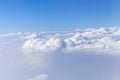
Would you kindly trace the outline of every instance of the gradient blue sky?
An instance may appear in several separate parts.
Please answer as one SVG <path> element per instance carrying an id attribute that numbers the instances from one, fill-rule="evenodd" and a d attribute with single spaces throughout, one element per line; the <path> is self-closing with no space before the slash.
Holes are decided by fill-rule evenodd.
<path id="1" fill-rule="evenodd" d="M 120 14 L 119 5 L 120 1 L 118 0 L 0 0 L 0 31 L 1 33 L 12 32 L 16 32 L 20 31 L 23 32 L 37 32 L 44 31 L 63 30 L 73 30 L 76 28 L 81 27 L 79 28 L 94 27 L 103 27 L 120 26 L 119 20 L 120 22 L 119 12 Z"/>

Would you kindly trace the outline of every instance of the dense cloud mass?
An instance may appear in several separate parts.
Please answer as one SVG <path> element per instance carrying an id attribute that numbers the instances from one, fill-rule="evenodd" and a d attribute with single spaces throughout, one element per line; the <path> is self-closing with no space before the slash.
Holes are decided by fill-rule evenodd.
<path id="1" fill-rule="evenodd" d="M 119 54 L 120 52 L 120 28 L 112 27 L 107 29 L 108 28 L 92 29 L 83 29 L 85 30 L 78 29 L 74 30 L 76 31 L 70 32 L 48 32 L 39 34 L 35 33 L 31 33 L 31 34 L 27 36 L 28 38 L 23 45 L 23 50 L 28 53 L 46 53 L 54 53 L 58 51 L 61 51 L 65 53 L 85 53 L 102 54 L 110 54 L 114 55 L 115 54 Z"/>
<path id="2" fill-rule="evenodd" d="M 20 75 L 18 76 L 22 79 L 19 80 L 46 80 L 47 76 L 46 74 L 42 74 L 41 73 L 44 73 L 44 69 L 43 71 L 42 69 L 52 65 L 54 64 L 57 65 L 57 63 L 61 63 L 64 61 L 59 62 L 59 60 L 66 59 L 65 56 L 56 56 L 56 54 L 61 55 L 61 53 L 63 53 L 62 55 L 70 54 L 81 54 L 86 57 L 87 54 L 91 54 L 96 56 L 96 55 L 100 57 L 99 55 L 120 55 L 120 28 L 118 27 L 113 27 L 109 28 L 101 28 L 97 29 L 93 28 L 81 29 L 77 29 L 74 31 L 59 31 L 45 32 L 35 33 L 37 32 L 24 33 L 20 32 L 16 33 L 0 34 L 0 63 L 2 64 L 0 69 L 1 71 L 1 73 L 0 74 L 3 75 L 9 74 L 9 77 L 5 77 L 8 79 L 4 79 L 4 77 L 5 76 L 0 76 L 0 79 L 2 80 L 8 80 L 10 76 L 10 79 L 12 80 L 16 80 L 17 78 L 17 76 L 15 78 L 13 74 Z M 32 74 L 33 78 L 31 77 L 32 69 L 37 71 L 38 71 L 38 73 L 34 74 L 39 76 L 34 77 Z M 29 74 L 29 76 L 25 77 L 26 74 Z M 3 69 L 3 67 L 5 71 L 2 71 Z M 40 76 L 37 74 L 41 74 Z M 14 73 L 12 74 L 11 74 L 11 72 Z M 75 56 L 74 60 L 76 58 Z M 67 64 L 69 62 L 68 60 Z M 82 61 L 84 60 L 79 60 Z M 46 73 L 49 74 L 51 73 Z M 58 57 L 58 61 L 57 59 Z"/>
<path id="3" fill-rule="evenodd" d="M 83 54 L 81 53 L 94 54 L 103 54 L 101 55 L 108 54 L 112 55 L 119 54 L 120 54 L 120 28 L 116 27 L 113 27 L 109 28 L 101 28 L 97 29 L 93 28 L 85 29 L 77 29 L 74 31 L 69 32 L 65 31 L 54 32 L 50 32 L 32 33 L 19 33 L 1 34 L 0 37 L 0 45 L 1 49 L 7 46 L 11 46 L 11 45 L 15 48 L 19 49 L 20 50 L 26 55 L 32 54 L 34 57 L 34 54 L 39 55 L 37 56 L 45 55 L 58 52 L 69 53 L 78 53 Z"/>

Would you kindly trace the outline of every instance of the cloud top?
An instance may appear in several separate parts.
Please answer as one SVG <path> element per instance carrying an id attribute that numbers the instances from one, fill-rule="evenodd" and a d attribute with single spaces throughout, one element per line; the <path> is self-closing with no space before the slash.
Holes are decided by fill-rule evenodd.
<path id="1" fill-rule="evenodd" d="M 76 31 L 70 32 L 51 32 L 40 34 L 30 34 L 28 39 L 27 39 L 23 45 L 23 50 L 28 53 L 42 53 L 40 54 L 49 53 L 54 53 L 60 51 L 60 52 L 69 53 L 85 53 L 102 54 L 120 54 L 120 28 L 116 27 L 112 27 L 110 28 L 105 28 L 93 29 L 95 28 L 87 29 L 83 29 L 85 30 L 79 29 L 74 30 Z M 31 37 L 32 36 L 34 37 Z"/>
<path id="2" fill-rule="evenodd" d="M 2 48 L 11 47 L 9 46 L 13 45 L 12 47 L 16 48 L 20 50 L 25 54 L 23 55 L 31 55 L 35 56 L 35 55 L 39 56 L 51 54 L 59 52 L 68 53 L 72 53 L 72 54 L 76 53 L 83 54 L 92 54 L 113 55 L 120 54 L 120 28 L 118 27 L 111 27 L 109 28 L 98 28 L 100 29 L 93 28 L 81 29 L 77 29 L 74 31 L 69 32 L 67 31 L 52 32 L 30 33 L 24 33 L 18 32 L 20 33 L 1 34 L 0 37 L 0 45 L 1 49 L 0 50 L 2 50 Z"/>

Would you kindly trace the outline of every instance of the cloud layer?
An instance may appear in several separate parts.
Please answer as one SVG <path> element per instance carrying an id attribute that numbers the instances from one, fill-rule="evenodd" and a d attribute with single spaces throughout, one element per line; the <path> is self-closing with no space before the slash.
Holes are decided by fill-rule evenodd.
<path id="1" fill-rule="evenodd" d="M 113 27 L 109 28 L 101 28 L 97 29 L 93 28 L 81 29 L 77 29 L 74 31 L 66 31 L 44 32 L 36 33 L 37 32 L 30 33 L 24 33 L 20 32 L 16 33 L 0 34 L 0 61 L 2 65 L 1 66 L 0 70 L 7 70 L 0 73 L 1 74 L 5 74 L 9 72 L 9 76 L 11 77 L 11 72 L 13 73 L 13 71 L 9 71 L 9 70 L 13 70 L 16 71 L 14 74 L 21 72 L 20 74 L 23 76 L 24 74 L 20 71 L 24 71 L 24 68 L 29 71 L 30 70 L 33 68 L 38 69 L 36 68 L 42 69 L 46 67 L 48 65 L 54 60 L 51 60 L 57 56 L 53 54 L 65 53 L 62 55 L 71 54 L 83 54 L 104 55 L 120 55 L 120 28 L 118 27 Z M 45 80 L 47 77 L 47 75 L 44 75 L 42 74 L 29 80 Z M 25 78 L 25 79 L 29 79 L 29 77 Z M 23 79 L 19 79 L 22 80 L 24 80 Z"/>
<path id="2" fill-rule="evenodd" d="M 120 28 L 116 27 L 112 27 L 110 28 L 101 28 L 97 29 L 93 28 L 88 28 L 83 30 L 81 29 L 76 29 L 75 31 L 67 32 L 63 31 L 59 32 L 50 32 L 32 33 L 20 33 L 22 32 L 17 33 L 1 34 L 0 37 L 0 51 L 1 51 L 7 48 L 14 48 L 15 51 L 16 49 L 24 53 L 25 56 L 31 55 L 34 56 L 41 56 L 50 54 L 59 52 L 68 53 L 73 53 L 86 54 L 84 53 L 91 54 L 100 54 L 105 55 L 103 54 L 111 55 L 120 54 Z"/>
<path id="3" fill-rule="evenodd" d="M 60 51 L 58 52 L 71 53 L 78 53 L 82 54 L 85 53 L 90 54 L 88 53 L 97 54 L 103 54 L 101 55 L 108 54 L 112 54 L 112 55 L 116 54 L 120 54 L 120 28 L 114 27 L 110 27 L 112 28 L 108 28 L 90 29 L 83 29 L 85 30 L 78 29 L 74 30 L 76 31 L 70 32 L 49 32 L 37 34 L 38 33 L 31 33 L 30 35 L 26 36 L 27 38 L 23 45 L 23 51 L 27 53 L 36 53 L 44 55 L 47 53 L 54 53 Z"/>

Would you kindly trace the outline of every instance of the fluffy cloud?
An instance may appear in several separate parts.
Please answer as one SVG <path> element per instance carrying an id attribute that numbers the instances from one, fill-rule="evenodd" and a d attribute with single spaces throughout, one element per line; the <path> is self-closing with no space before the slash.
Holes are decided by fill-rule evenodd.
<path id="1" fill-rule="evenodd" d="M 40 72 L 38 71 L 44 68 L 40 68 L 42 67 L 46 68 L 46 64 L 47 65 L 49 66 L 56 56 L 55 54 L 59 53 L 74 54 L 85 54 L 104 55 L 120 55 L 120 28 L 116 27 L 113 27 L 109 28 L 101 28 L 97 29 L 93 28 L 89 29 L 77 29 L 74 31 L 69 32 L 65 31 L 53 32 L 29 33 L 20 33 L 22 32 L 16 33 L 0 34 L 0 57 L 1 69 L 0 67 L 1 72 L 0 74 L 6 74 L 8 73 L 10 77 L 14 74 L 19 75 L 16 73 L 20 73 L 23 76 L 27 74 L 26 71 L 30 71 L 32 72 L 33 67 L 36 71 Z M 39 75 L 28 80 L 44 80 L 48 77 L 47 76 L 46 74 L 43 74 Z M 3 80 L 7 80 L 9 79 L 5 79 Z M 21 79 L 19 80 L 23 80 L 25 79 Z M 29 75 L 30 72 L 28 72 Z"/>
<path id="2" fill-rule="evenodd" d="M 45 79 L 49 76 L 45 74 L 40 74 L 42 75 L 39 75 L 33 78 L 27 80 L 47 80 Z"/>
<path id="3" fill-rule="evenodd" d="M 71 53 L 88 54 L 93 54 L 110 55 L 108 54 L 113 55 L 120 54 L 120 28 L 118 27 L 112 27 L 110 28 L 101 28 L 97 29 L 93 28 L 81 29 L 76 29 L 75 31 L 67 32 L 68 31 L 61 32 L 63 31 L 56 32 L 52 32 L 30 33 L 20 33 L 22 32 L 17 33 L 1 34 L 0 37 L 0 51 L 4 51 L 8 49 L 9 49 L 14 52 L 16 50 L 17 50 L 22 53 L 29 58 L 27 59 L 30 60 L 35 57 L 42 57 L 51 54 L 59 52 L 67 53 Z M 36 63 L 39 61 L 37 58 Z"/>
<path id="4" fill-rule="evenodd" d="M 112 27 L 110 28 L 101 28 L 97 29 L 93 28 L 89 29 L 77 29 L 74 31 L 69 32 L 67 31 L 51 32 L 47 32 L 35 33 L 37 32 L 31 33 L 22 33 L 20 32 L 16 33 L 0 34 L 0 60 L 2 65 L 1 66 L 5 68 L 6 72 L 7 74 L 8 72 L 8 67 L 10 68 L 9 70 L 16 69 L 17 72 L 20 69 L 18 68 L 26 67 L 26 69 L 36 68 L 46 68 L 46 66 L 53 60 L 50 58 L 54 58 L 54 54 L 60 53 L 73 54 L 85 54 L 104 55 L 120 55 L 120 28 L 118 27 Z M 44 77 L 46 76 L 40 75 L 30 80 L 42 80 L 47 79 Z M 0 68 L 1 70 L 3 69 L 1 68 Z M 22 69 L 23 71 L 25 70 L 23 69 Z M 12 68 L 15 67 L 14 69 Z M 3 62 L 4 60 L 4 64 Z M 42 78 L 40 77 L 42 76 Z"/>
<path id="5" fill-rule="evenodd" d="M 70 32 L 52 32 L 37 34 L 34 33 L 34 34 L 29 35 L 29 37 L 25 42 L 23 46 L 23 51 L 25 51 L 27 53 L 39 53 L 43 55 L 45 55 L 47 53 L 54 53 L 58 51 L 61 51 L 65 53 L 84 53 L 101 54 L 112 54 L 112 55 L 116 54 L 120 54 L 120 28 L 114 27 L 110 27 L 112 28 L 106 28 L 92 29 L 83 29 L 85 30 L 78 29 L 74 30 L 76 31 Z M 31 37 L 32 36 L 34 37 Z"/>

